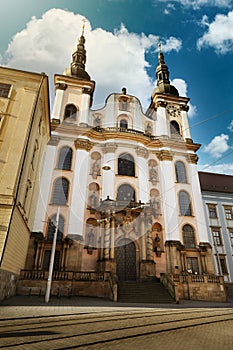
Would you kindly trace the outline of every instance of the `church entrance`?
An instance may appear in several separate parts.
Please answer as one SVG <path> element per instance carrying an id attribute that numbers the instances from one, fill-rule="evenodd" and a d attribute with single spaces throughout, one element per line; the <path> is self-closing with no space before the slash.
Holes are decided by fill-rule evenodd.
<path id="1" fill-rule="evenodd" d="M 128 239 L 124 239 L 120 240 L 119 245 L 116 249 L 116 271 L 118 278 L 119 281 L 132 281 L 136 280 L 136 250 L 134 242 Z"/>

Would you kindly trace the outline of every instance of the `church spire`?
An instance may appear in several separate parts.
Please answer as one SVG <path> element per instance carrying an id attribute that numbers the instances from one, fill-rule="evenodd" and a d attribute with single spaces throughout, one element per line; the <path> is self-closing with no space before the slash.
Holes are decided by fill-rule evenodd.
<path id="1" fill-rule="evenodd" d="M 156 73 L 157 87 L 154 91 L 154 93 L 170 94 L 173 95 L 179 96 L 178 92 L 176 88 L 170 84 L 169 75 L 169 71 L 167 65 L 165 64 L 164 55 L 162 51 L 160 38 L 159 37 L 158 44 L 158 52 L 159 50 L 158 57 L 158 64 L 156 69 Z"/>
<path id="2" fill-rule="evenodd" d="M 72 56 L 72 61 L 70 69 L 70 72 L 73 77 L 84 80 L 90 80 L 90 75 L 86 72 L 85 68 L 86 58 L 85 41 L 84 32 L 85 24 L 85 20 L 83 20 L 82 33 L 79 39 L 79 41 L 76 49 Z"/>

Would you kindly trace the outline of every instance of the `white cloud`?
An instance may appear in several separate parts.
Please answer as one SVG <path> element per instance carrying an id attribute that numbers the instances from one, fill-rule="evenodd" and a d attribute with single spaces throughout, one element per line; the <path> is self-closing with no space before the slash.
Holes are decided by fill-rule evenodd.
<path id="1" fill-rule="evenodd" d="M 220 134 L 222 135 L 217 136 L 216 135 L 206 147 L 205 145 L 203 151 L 210 154 L 212 157 L 217 158 L 221 157 L 223 153 L 230 149 L 230 147 L 228 144 L 229 136 L 225 134 Z"/>
<path id="2" fill-rule="evenodd" d="M 230 131 L 231 132 L 233 132 L 233 120 L 232 120 L 229 125 L 228 128 Z"/>
<path id="3" fill-rule="evenodd" d="M 198 39 L 197 43 L 197 47 L 199 50 L 204 47 L 213 47 L 217 53 L 223 54 L 230 51 L 233 51 L 233 30 L 232 32 L 233 24 L 233 11 L 229 11 L 227 15 L 219 14 L 217 15 L 212 23 L 208 23 L 208 18 L 205 14 L 202 19 L 202 24 L 208 27 L 207 31 L 202 37 Z"/>
<path id="4" fill-rule="evenodd" d="M 169 52 L 173 50 L 177 52 L 181 50 L 182 46 L 182 42 L 181 40 L 171 36 L 167 40 L 166 38 L 165 43 L 162 43 L 162 49 L 163 53 Z"/>
<path id="5" fill-rule="evenodd" d="M 233 163 L 223 163 L 221 164 L 216 164 L 210 165 L 212 164 L 207 164 L 199 165 L 198 163 L 198 171 L 202 171 L 214 173 L 229 175 L 233 175 Z"/>
<path id="6" fill-rule="evenodd" d="M 171 84 L 175 86 L 178 90 L 180 96 L 187 97 L 187 93 L 188 89 L 187 83 L 182 79 L 175 79 L 171 81 Z M 189 110 L 188 114 L 190 118 L 196 115 L 197 114 L 197 110 L 196 106 L 192 105 L 189 101 Z"/>
<path id="7" fill-rule="evenodd" d="M 172 12 L 171 11 L 175 10 L 175 5 L 170 3 L 169 2 L 164 11 L 164 14 L 168 15 Z"/>
<path id="8" fill-rule="evenodd" d="M 147 36 L 143 33 L 139 34 L 129 32 L 123 24 L 112 33 L 100 28 L 92 30 L 90 22 L 87 19 L 85 27 L 85 32 L 87 56 L 86 68 L 92 79 L 96 81 L 96 87 L 93 108 L 99 108 L 103 106 L 108 95 L 113 92 L 120 92 L 123 86 L 127 88 L 127 92 L 138 97 L 141 101 L 144 108 L 149 105 L 151 94 L 155 86 L 155 82 L 150 77 L 147 72 L 148 63 L 145 58 L 145 53 L 150 50 L 156 50 L 158 41 L 158 37 L 151 34 Z M 60 9 L 50 9 L 40 18 L 33 17 L 27 24 L 26 28 L 14 36 L 0 62 L 1 64 L 14 68 L 37 72 L 44 72 L 49 75 L 50 85 L 50 91 L 53 92 L 53 77 L 54 73 L 62 74 L 71 62 L 71 58 L 81 32 L 83 16 L 67 11 Z M 173 37 L 164 39 L 163 51 L 168 52 L 172 50 L 179 51 L 182 46 L 182 41 Z"/>
<path id="9" fill-rule="evenodd" d="M 158 0 L 161 2 L 168 3 L 172 5 L 176 3 L 180 4 L 185 7 L 191 7 L 195 10 L 197 10 L 204 6 L 213 7 L 225 8 L 229 8 L 232 4 L 232 0 Z M 155 0 L 155 4 L 156 4 L 156 0 Z"/>

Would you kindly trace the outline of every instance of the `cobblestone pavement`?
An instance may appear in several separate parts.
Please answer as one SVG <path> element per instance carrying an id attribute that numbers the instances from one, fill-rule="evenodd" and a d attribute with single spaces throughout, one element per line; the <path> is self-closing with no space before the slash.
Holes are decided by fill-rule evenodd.
<path id="1" fill-rule="evenodd" d="M 119 304 L 104 299 L 90 298 L 52 298 L 47 305 L 42 297 L 14 297 L 1 303 L 0 312 L 0 349 L 49 350 L 58 349 L 105 350 L 153 350 L 158 348 L 162 350 L 181 350 L 209 350 L 229 350 L 233 349 L 233 304 L 194 302 L 184 301 L 179 304 Z"/>

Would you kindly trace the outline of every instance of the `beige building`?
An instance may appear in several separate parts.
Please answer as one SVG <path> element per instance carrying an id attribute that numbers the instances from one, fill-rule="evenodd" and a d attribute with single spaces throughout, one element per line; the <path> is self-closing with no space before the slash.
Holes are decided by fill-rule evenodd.
<path id="1" fill-rule="evenodd" d="M 39 178 L 40 170 L 44 149 L 50 137 L 49 108 L 48 77 L 43 73 L 40 74 L 2 67 L 0 67 L 0 299 L 14 295 L 16 285 L 20 271 L 25 265 L 25 261 L 27 253 L 29 240 L 35 213 L 35 206 L 39 189 Z"/>

